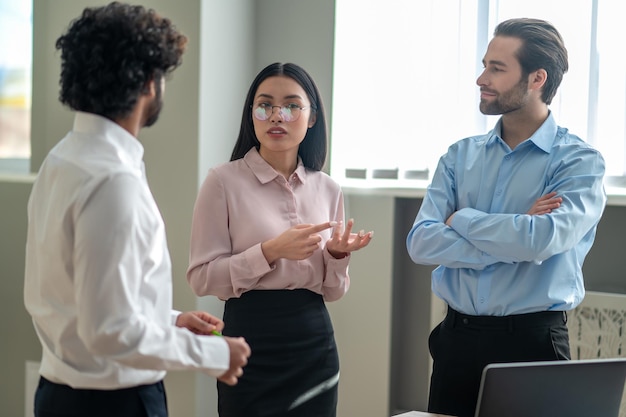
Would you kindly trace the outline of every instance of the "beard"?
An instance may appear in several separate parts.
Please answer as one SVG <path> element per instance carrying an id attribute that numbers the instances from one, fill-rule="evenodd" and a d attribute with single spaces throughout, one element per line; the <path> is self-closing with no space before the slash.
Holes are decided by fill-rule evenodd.
<path id="1" fill-rule="evenodd" d="M 489 102 L 485 100 L 481 100 L 479 107 L 481 112 L 486 115 L 499 115 L 512 112 L 521 108 L 524 107 L 528 100 L 528 82 L 527 77 L 522 76 L 519 82 L 510 89 L 497 95 L 493 101 Z"/>
<path id="2" fill-rule="evenodd" d="M 147 109 L 147 116 L 143 127 L 149 127 L 155 124 L 158 119 L 163 106 L 162 91 L 160 82 L 155 83 L 156 92 L 156 96 Z"/>

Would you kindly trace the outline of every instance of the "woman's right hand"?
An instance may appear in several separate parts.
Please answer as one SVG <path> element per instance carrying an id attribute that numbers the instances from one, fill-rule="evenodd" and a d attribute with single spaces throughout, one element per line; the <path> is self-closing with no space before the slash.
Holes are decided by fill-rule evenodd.
<path id="1" fill-rule="evenodd" d="M 311 256 L 320 246 L 322 238 L 318 233 L 337 225 L 333 220 L 316 225 L 306 224 L 297 225 L 287 230 L 275 238 L 262 243 L 261 248 L 268 264 L 274 263 L 277 259 L 282 258 L 293 260 L 302 260 Z"/>

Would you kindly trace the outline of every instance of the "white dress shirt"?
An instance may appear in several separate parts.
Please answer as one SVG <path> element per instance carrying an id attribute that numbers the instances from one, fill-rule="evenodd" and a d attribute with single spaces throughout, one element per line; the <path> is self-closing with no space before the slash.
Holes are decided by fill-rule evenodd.
<path id="1" fill-rule="evenodd" d="M 176 312 L 172 310 L 171 266 L 163 221 L 146 180 L 143 162 L 143 146 L 135 137 L 112 121 L 92 114 L 77 113 L 72 131 L 52 149 L 42 165 L 28 203 L 28 229 L 24 295 L 26 308 L 31 315 L 43 349 L 40 374 L 49 380 L 76 388 L 115 389 L 157 382 L 163 378 L 166 370 L 200 369 L 213 376 L 222 375 L 229 368 L 229 349 L 221 337 L 196 335 L 188 330 L 174 326 Z"/>

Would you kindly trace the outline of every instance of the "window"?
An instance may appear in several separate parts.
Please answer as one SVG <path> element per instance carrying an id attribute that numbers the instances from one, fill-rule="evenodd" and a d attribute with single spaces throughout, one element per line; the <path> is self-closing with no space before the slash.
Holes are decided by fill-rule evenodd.
<path id="1" fill-rule="evenodd" d="M 14 171 L 27 171 L 30 154 L 31 85 L 32 55 L 32 2 L 28 1 L 0 0 L 0 60 L 0 169 Z"/>
<path id="2" fill-rule="evenodd" d="M 563 36 L 568 51 L 570 67 L 550 107 L 559 125 L 567 128 L 600 150 L 607 161 L 607 175 L 624 177 L 626 154 L 626 55 L 619 51 L 614 39 L 626 39 L 626 27 L 621 20 L 620 2 L 601 0 L 440 0 L 336 0 L 336 19 L 333 102 L 331 175 L 343 184 L 377 186 L 382 183 L 392 187 L 421 186 L 430 179 L 439 158 L 452 143 L 465 137 L 485 133 L 493 127 L 498 117 L 482 115 L 478 109 L 479 91 L 475 82 L 482 69 L 481 61 L 497 22 L 513 17 L 534 17 L 551 21 Z"/>

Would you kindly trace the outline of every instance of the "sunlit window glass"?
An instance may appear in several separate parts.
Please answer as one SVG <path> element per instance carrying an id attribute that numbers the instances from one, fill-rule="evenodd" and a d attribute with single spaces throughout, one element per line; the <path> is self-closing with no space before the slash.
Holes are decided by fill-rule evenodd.
<path id="1" fill-rule="evenodd" d="M 15 158 L 30 158 L 31 83 L 32 57 L 32 2 L 24 0 L 0 0 L 0 160 Z"/>
<path id="2" fill-rule="evenodd" d="M 497 23 L 512 17 L 530 17 L 544 19 L 553 23 L 563 36 L 568 51 L 570 67 L 550 107 L 558 124 L 598 148 L 606 159 L 607 175 L 617 177 L 626 175 L 626 55 L 616 50 L 616 39 L 626 39 L 626 26 L 623 22 L 622 2 L 605 0 L 386 0 L 336 0 L 334 68 L 331 140 L 331 175 L 344 185 L 392 186 L 420 187 L 431 178 L 439 158 L 451 144 L 465 137 L 485 133 L 493 127 L 499 117 L 482 115 L 478 110 L 479 94 L 476 79 L 482 70 L 482 59 Z"/>

